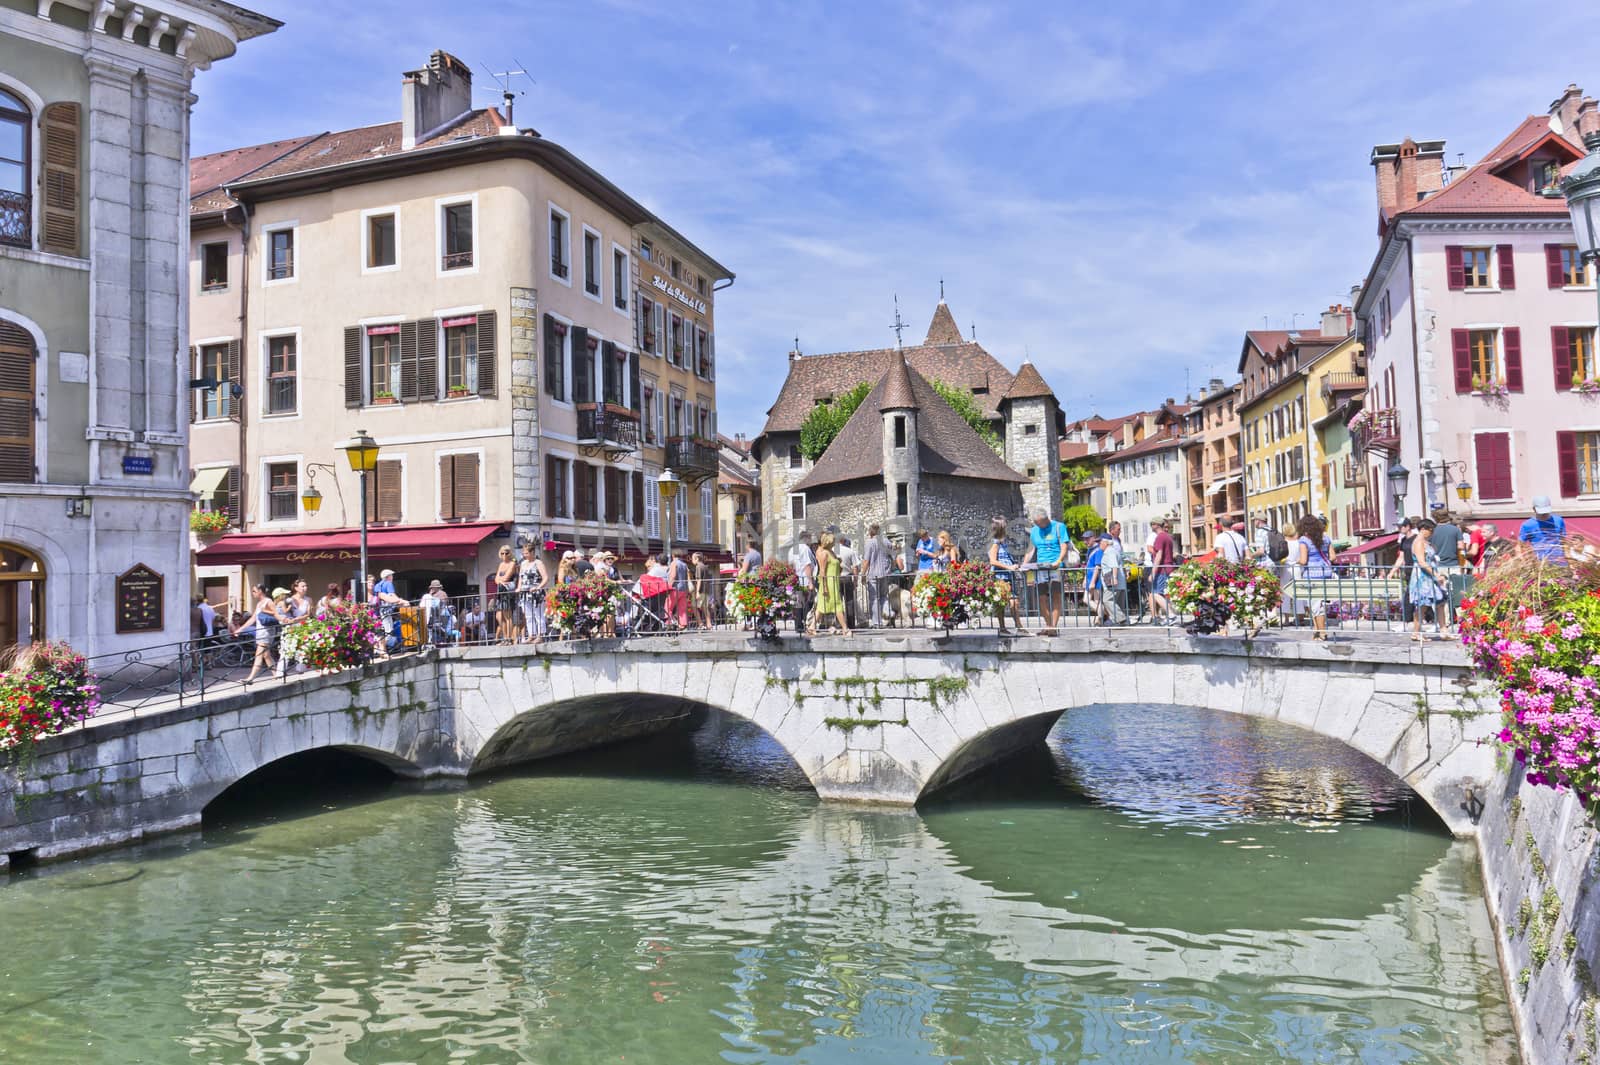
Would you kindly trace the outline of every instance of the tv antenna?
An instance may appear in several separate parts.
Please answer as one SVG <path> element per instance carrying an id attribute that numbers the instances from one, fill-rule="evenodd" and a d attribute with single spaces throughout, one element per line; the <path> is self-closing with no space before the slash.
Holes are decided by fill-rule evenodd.
<path id="1" fill-rule="evenodd" d="M 519 63 L 518 68 L 500 72 L 488 71 L 488 75 L 496 84 L 500 91 L 505 110 L 506 124 L 514 126 L 513 115 L 515 98 L 525 95 L 525 90 L 518 91 L 512 89 L 513 78 L 522 77 L 531 85 L 536 84 L 529 74 L 525 65 L 518 60 L 513 60 Z"/>

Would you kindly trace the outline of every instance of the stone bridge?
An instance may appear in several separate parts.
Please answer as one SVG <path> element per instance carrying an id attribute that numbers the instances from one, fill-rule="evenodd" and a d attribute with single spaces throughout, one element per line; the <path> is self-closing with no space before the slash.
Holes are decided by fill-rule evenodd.
<path id="1" fill-rule="evenodd" d="M 794 758 L 821 798 L 905 805 L 1043 738 L 1063 712 L 1088 705 L 1121 704 L 1159 729 L 1162 706 L 1196 707 L 1280 720 L 1344 742 L 1384 765 L 1409 784 L 1459 836 L 1473 834 L 1472 798 L 1493 775 L 1493 756 L 1479 741 L 1498 727 L 1495 701 L 1472 688 L 1466 657 L 1456 645 L 1418 645 L 1374 639 L 1317 643 L 1292 639 L 1191 638 L 1179 633 L 1087 633 L 1010 642 L 989 636 L 929 632 L 756 643 L 743 634 L 725 633 L 539 648 L 471 648 L 391 660 L 357 672 L 293 680 L 189 707 L 107 717 L 39 745 L 33 763 L 0 776 L 0 854 L 48 859 L 196 826 L 206 805 L 228 787 L 268 764 L 311 750 L 335 748 L 363 754 L 403 776 L 456 778 L 659 731 L 709 708 L 749 720 L 773 736 Z"/>

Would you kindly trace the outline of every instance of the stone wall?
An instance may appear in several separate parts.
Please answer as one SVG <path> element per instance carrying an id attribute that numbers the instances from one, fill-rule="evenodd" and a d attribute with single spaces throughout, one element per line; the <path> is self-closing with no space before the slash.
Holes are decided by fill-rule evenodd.
<path id="1" fill-rule="evenodd" d="M 1009 417 L 1005 423 L 1006 464 L 1025 475 L 1031 467 L 1034 471 L 1033 480 L 1021 488 L 1025 512 L 1042 507 L 1053 519 L 1061 516 L 1061 485 L 1058 434 L 1056 430 L 1056 406 L 1053 400 L 1042 398 L 1009 400 Z M 1025 432 L 1031 424 L 1036 430 L 1032 435 Z"/>
<path id="2" fill-rule="evenodd" d="M 1025 549 L 1027 507 L 1019 486 L 1002 482 L 924 475 L 922 482 L 922 520 L 930 530 L 948 529 L 970 557 L 986 559 L 993 517 L 1006 517 L 1012 553 Z"/>
<path id="3" fill-rule="evenodd" d="M 1595 975 L 1600 968 L 1600 908 L 1594 897 L 1600 876 L 1594 822 L 1572 795 L 1526 784 L 1519 768 L 1498 777 L 1488 790 L 1478 837 L 1488 908 L 1493 919 L 1506 986 L 1521 1038 L 1525 1065 L 1587 1065 L 1600 1060 L 1600 994 Z"/>
<path id="4" fill-rule="evenodd" d="M 539 448 L 538 333 L 537 291 L 530 287 L 511 287 L 510 294 L 509 349 L 510 353 L 512 422 L 512 506 L 515 537 L 537 537 L 542 512 L 540 494 L 542 468 Z"/>

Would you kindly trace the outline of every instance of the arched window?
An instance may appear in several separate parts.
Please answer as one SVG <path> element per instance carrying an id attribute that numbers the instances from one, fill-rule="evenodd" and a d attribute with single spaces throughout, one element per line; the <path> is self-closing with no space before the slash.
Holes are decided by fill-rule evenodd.
<path id="1" fill-rule="evenodd" d="M 27 105 L 17 96 L 0 88 L 0 243 L 31 247 L 30 153 L 31 135 L 31 115 Z"/>
<path id="2" fill-rule="evenodd" d="M 9 649 L 45 639 L 44 614 L 45 567 L 41 559 L 30 551 L 12 544 L 0 543 L 0 660 L 4 660 Z"/>
<path id="3" fill-rule="evenodd" d="M 0 319 L 0 483 L 32 483 L 35 479 L 34 425 L 36 352 L 32 334 L 13 322 Z"/>

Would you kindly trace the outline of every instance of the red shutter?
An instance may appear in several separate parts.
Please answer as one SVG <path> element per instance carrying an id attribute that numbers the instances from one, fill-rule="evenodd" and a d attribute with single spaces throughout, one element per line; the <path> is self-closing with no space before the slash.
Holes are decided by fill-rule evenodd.
<path id="1" fill-rule="evenodd" d="M 1452 343 L 1454 366 L 1455 388 L 1458 395 L 1472 392 L 1472 372 L 1470 360 L 1470 342 L 1469 331 L 1455 328 L 1452 332 Z"/>
<path id="2" fill-rule="evenodd" d="M 1479 497 L 1484 500 L 1503 500 L 1512 498 L 1509 433 L 1481 433 L 1474 438 Z"/>
<path id="3" fill-rule="evenodd" d="M 1552 289 L 1559 289 L 1564 287 L 1565 281 L 1565 275 L 1562 262 L 1562 244 L 1545 244 L 1545 251 L 1547 271 L 1547 286 Z"/>
<path id="4" fill-rule="evenodd" d="M 1576 442 L 1576 433 L 1571 431 L 1559 431 L 1557 435 L 1557 451 L 1560 494 L 1564 497 L 1575 497 L 1580 494 Z"/>
<path id="5" fill-rule="evenodd" d="M 1523 382 L 1522 356 L 1519 327 L 1506 327 L 1503 331 L 1503 340 L 1506 387 L 1509 391 L 1521 393 L 1524 389 Z"/>
<path id="6" fill-rule="evenodd" d="M 1461 290 L 1465 288 L 1465 277 L 1462 250 L 1462 246 L 1446 246 L 1447 276 L 1449 290 Z"/>
<path id="7" fill-rule="evenodd" d="M 1553 326 L 1551 330 L 1552 358 L 1554 369 L 1555 387 L 1558 392 L 1569 391 L 1573 386 L 1573 371 L 1570 358 L 1569 331 L 1567 327 Z"/>
<path id="8" fill-rule="evenodd" d="M 1497 245 L 1497 252 L 1499 275 L 1499 287 L 1503 290 L 1513 290 L 1515 286 L 1515 277 L 1512 245 Z"/>

